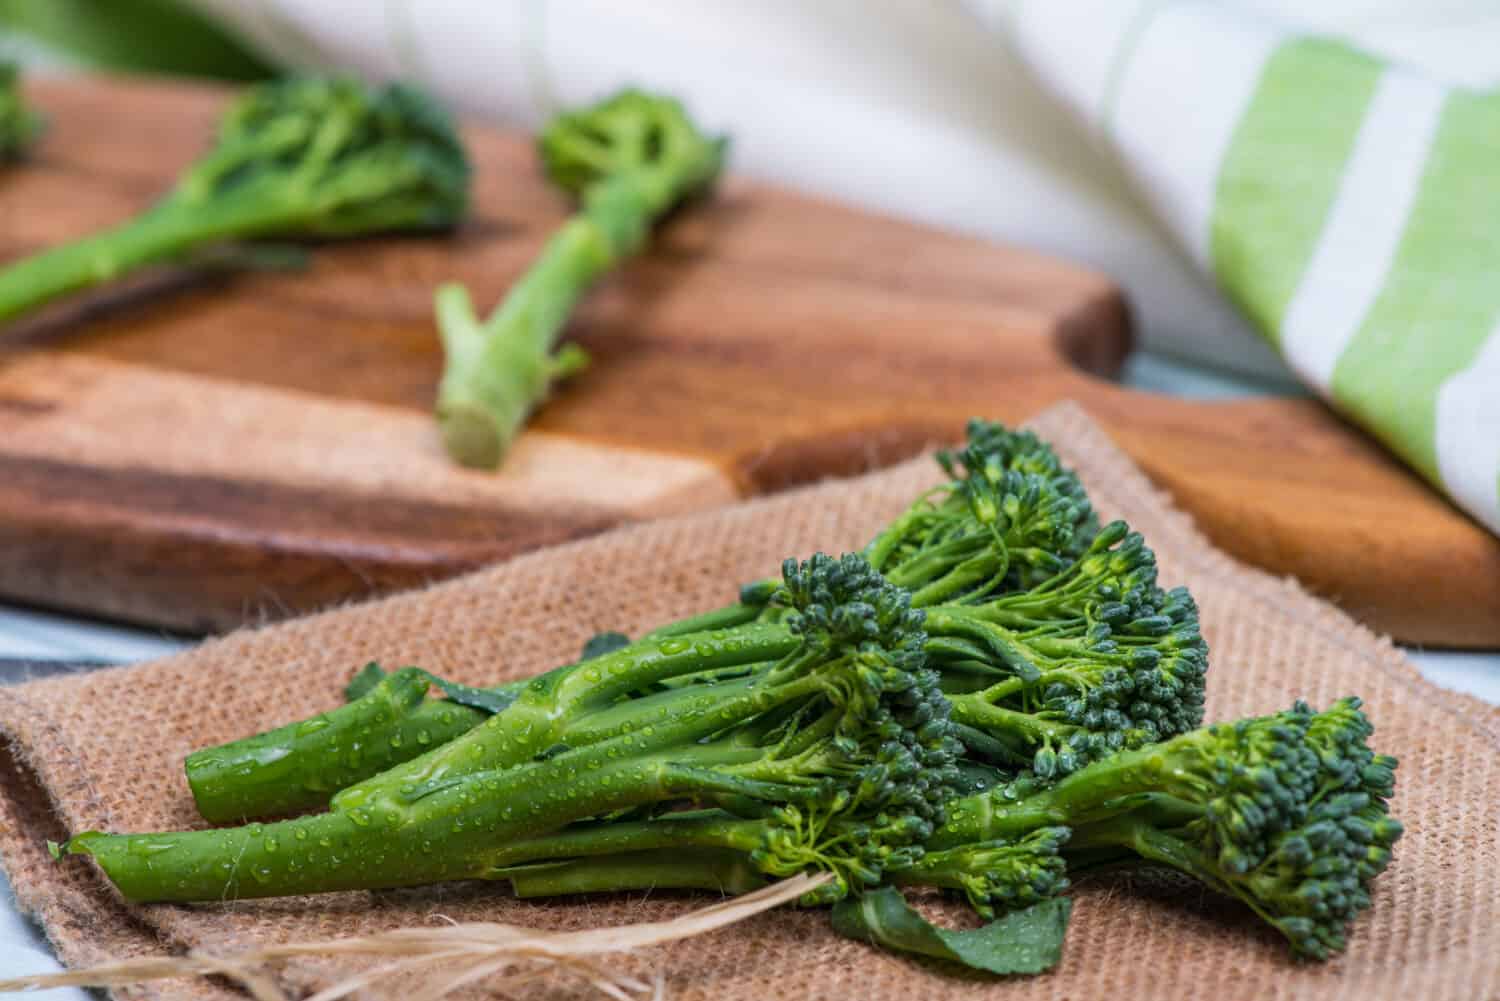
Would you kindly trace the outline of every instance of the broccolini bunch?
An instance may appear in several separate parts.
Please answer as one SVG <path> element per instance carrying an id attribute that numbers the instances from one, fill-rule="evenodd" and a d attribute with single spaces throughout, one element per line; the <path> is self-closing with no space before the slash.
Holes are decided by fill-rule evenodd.
<path id="1" fill-rule="evenodd" d="M 132 899 L 211 899 L 229 892 L 257 895 L 474 877 L 508 881 L 522 897 L 663 886 L 744 891 L 775 877 L 810 869 L 835 875 L 811 903 L 837 901 L 835 927 L 892 946 L 932 953 L 934 928 L 906 938 L 894 930 L 922 924 L 892 887 L 924 886 L 961 893 L 1000 935 L 1028 914 L 1061 936 L 1071 876 L 1105 864 L 1166 865 L 1244 903 L 1307 958 L 1338 951 L 1402 829 L 1387 813 L 1396 762 L 1369 749 L 1370 725 L 1356 700 L 1202 727 L 1207 651 L 1190 594 L 1158 585 L 1155 554 L 1122 522 L 1100 525 L 1078 479 L 1034 436 L 974 421 L 964 448 L 938 455 L 947 482 L 918 498 L 858 554 L 787 561 L 781 577 L 744 586 L 736 603 L 665 626 L 633 642 L 615 633 L 594 638 L 580 661 L 489 690 L 458 686 L 415 668 L 361 673 L 345 705 L 318 718 L 190 756 L 187 773 L 202 814 L 215 822 L 328 806 L 297 821 L 208 832 L 74 837 L 67 849 L 93 856 Z M 332 838 L 339 859 L 300 857 L 295 871 L 264 845 L 299 833 Z M 1042 967 L 996 965 L 988 952 L 983 968 L 1013 973 Z M 375 753 L 359 761 L 345 753 L 354 743 Z"/>

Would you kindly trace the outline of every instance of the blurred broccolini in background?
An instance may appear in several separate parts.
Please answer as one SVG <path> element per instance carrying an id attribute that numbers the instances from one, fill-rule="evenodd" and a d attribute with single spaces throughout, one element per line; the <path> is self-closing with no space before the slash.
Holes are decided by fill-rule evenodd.
<path id="1" fill-rule="evenodd" d="M 487 318 L 481 321 L 464 286 L 449 283 L 438 290 L 435 306 L 447 360 L 435 407 L 449 454 L 462 465 L 494 469 L 533 409 L 545 398 L 554 382 L 584 368 L 588 357 L 574 344 L 556 350 L 556 343 L 575 304 L 595 281 L 644 246 L 654 225 L 679 205 L 712 186 L 721 169 L 728 140 L 701 132 L 676 100 L 630 89 L 589 107 L 562 114 L 549 123 L 537 143 L 548 178 L 580 203 L 578 211 L 553 233 L 537 259 Z"/>
<path id="2" fill-rule="evenodd" d="M 0 62 L 0 161 L 18 157 L 41 129 L 41 118 L 26 106 L 19 87 L 19 76 L 15 65 Z"/>
<path id="3" fill-rule="evenodd" d="M 470 171 L 465 151 L 449 116 L 421 92 L 398 84 L 374 88 L 346 79 L 289 78 L 255 86 L 236 99 L 222 120 L 216 145 L 184 171 L 175 187 L 149 209 L 122 225 L 34 255 L 0 271 L 0 322 L 19 315 L 67 293 L 109 282 L 147 265 L 188 260 L 198 249 L 261 240 L 331 239 L 397 231 L 427 231 L 454 226 L 467 212 Z"/>

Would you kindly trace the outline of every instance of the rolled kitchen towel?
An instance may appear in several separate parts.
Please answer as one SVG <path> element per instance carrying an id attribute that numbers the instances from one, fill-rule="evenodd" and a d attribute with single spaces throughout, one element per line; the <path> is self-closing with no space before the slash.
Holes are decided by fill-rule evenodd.
<path id="1" fill-rule="evenodd" d="M 1151 205 L 1204 272 L 1211 275 L 1304 380 L 1340 411 L 1366 428 L 1483 524 L 1500 533 L 1500 91 L 1448 86 L 1425 73 L 1376 58 L 1338 40 L 1289 31 L 1217 4 L 1155 0 L 987 0 L 970 6 L 1013 39 L 1016 50 L 1035 73 L 1120 158 Z"/>

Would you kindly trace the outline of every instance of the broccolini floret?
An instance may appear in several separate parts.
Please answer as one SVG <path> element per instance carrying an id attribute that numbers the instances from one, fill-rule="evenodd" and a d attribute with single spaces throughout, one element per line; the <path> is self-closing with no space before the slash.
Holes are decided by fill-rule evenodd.
<path id="1" fill-rule="evenodd" d="M 914 600 L 920 605 L 1034 587 L 1064 569 L 1088 547 L 1099 528 L 1097 518 L 1077 476 L 1063 465 L 1053 450 L 1030 432 L 1010 430 L 999 423 L 971 420 L 964 448 L 939 451 L 935 460 L 950 477 L 949 482 L 922 497 L 878 535 L 865 550 L 872 563 L 893 581 L 914 590 Z"/>
<path id="2" fill-rule="evenodd" d="M 448 115 L 417 90 L 395 83 L 375 90 L 350 80 L 292 78 L 254 86 L 236 100 L 223 118 L 215 146 L 183 173 L 176 186 L 150 209 L 122 226 L 35 255 L 0 272 L 0 320 L 11 318 L 69 292 L 108 282 L 146 265 L 183 260 L 202 247 L 251 241 L 343 238 L 385 232 L 440 229 L 460 221 L 468 204 L 469 166 L 462 146 Z"/>
<path id="3" fill-rule="evenodd" d="M 1185 732 L 1202 723 L 1207 649 L 1199 631 L 1196 606 L 1185 589 L 1162 591 L 1156 584 L 1154 553 L 1121 521 L 1103 528 L 1072 567 L 1031 590 L 1010 593 L 981 603 L 936 606 L 928 609 L 929 654 L 950 690 L 960 734 L 974 757 L 1043 781 L 1065 776 L 1102 756 Z"/>
<path id="4" fill-rule="evenodd" d="M 700 132 L 677 101 L 629 89 L 595 105 L 561 115 L 548 124 L 537 144 L 548 178 L 580 202 L 578 211 L 552 235 L 535 263 L 484 321 L 477 316 L 467 289 L 454 283 L 440 288 L 436 297 L 436 312 L 447 360 L 435 407 L 449 454 L 460 464 L 484 468 L 496 467 L 532 410 L 547 396 L 553 383 L 585 367 L 588 356 L 574 344 L 556 350 L 556 342 L 576 302 L 598 278 L 644 247 L 654 223 L 713 184 L 723 164 L 726 141 Z"/>
<path id="5" fill-rule="evenodd" d="M 1072 832 L 1065 826 L 1040 827 L 1016 839 L 967 842 L 926 852 L 912 864 L 892 870 L 888 878 L 897 885 L 937 887 L 962 892 L 975 911 L 985 919 L 992 919 L 999 913 L 1020 908 L 1057 895 L 1070 886 L 1063 849 Z"/>
<path id="6" fill-rule="evenodd" d="M 949 822 L 928 841 L 933 852 L 1026 837 L 1042 826 L 1063 825 L 1073 830 L 1064 853 L 1097 861 L 1103 850 L 1124 850 L 1144 861 L 1173 868 L 1243 902 L 1286 937 L 1297 954 L 1320 959 L 1344 947 L 1347 926 L 1370 904 L 1369 883 L 1386 868 L 1403 826 L 1387 813 L 1397 761 L 1373 752 L 1366 742 L 1373 731 L 1356 698 L 1346 698 L 1320 713 L 1299 702 L 1286 712 L 1205 727 L 1159 744 L 1108 756 L 1047 789 L 1018 797 L 1015 787 L 1005 786 L 951 803 Z"/>

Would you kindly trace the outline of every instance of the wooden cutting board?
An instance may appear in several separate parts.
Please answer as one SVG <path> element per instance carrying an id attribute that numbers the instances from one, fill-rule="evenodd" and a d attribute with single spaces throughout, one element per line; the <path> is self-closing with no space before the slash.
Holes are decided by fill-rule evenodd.
<path id="1" fill-rule="evenodd" d="M 0 331 L 0 594 L 9 599 L 192 631 L 221 630 L 443 578 L 522 551 L 647 517 L 706 508 L 830 475 L 852 474 L 956 437 L 969 414 L 1015 422 L 1060 399 L 1079 400 L 1222 547 L 1333 598 L 1372 626 L 1407 640 L 1454 646 L 1500 645 L 1500 545 L 1316 402 L 1302 400 L 1186 401 L 1126 390 L 1106 382 L 1130 350 L 1127 305 L 1106 278 L 1043 256 L 919 228 L 732 178 L 715 200 L 674 220 L 651 255 L 629 266 L 588 300 L 570 331 L 596 361 L 541 411 L 498 475 L 455 469 L 444 457 L 428 411 L 441 362 L 429 306 L 434 285 L 457 278 L 489 304 L 519 275 L 568 206 L 540 180 L 527 138 L 477 128 L 469 133 L 477 166 L 476 217 L 452 238 L 378 240 L 319 248 L 306 272 L 162 277 Z M 0 175 L 0 261 L 121 220 L 150 202 L 206 144 L 225 93 L 176 85 L 92 81 L 34 87 L 52 127 L 30 163 Z"/>

